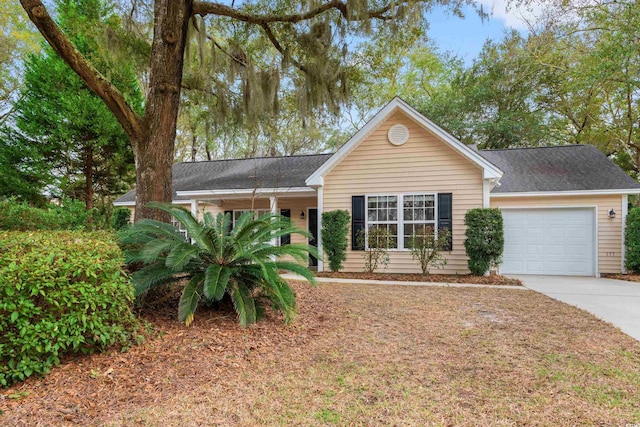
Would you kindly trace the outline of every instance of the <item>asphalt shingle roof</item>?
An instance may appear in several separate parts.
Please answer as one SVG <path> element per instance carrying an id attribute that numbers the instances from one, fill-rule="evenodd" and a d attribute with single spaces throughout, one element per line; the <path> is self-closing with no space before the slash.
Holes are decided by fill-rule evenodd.
<path id="1" fill-rule="evenodd" d="M 329 158 L 332 154 L 320 154 L 318 155 L 301 155 L 282 157 L 269 157 L 257 158 L 178 163 L 173 166 L 173 200 L 180 200 L 175 191 L 269 188 L 306 187 L 305 180 Z M 135 189 L 117 199 L 116 202 L 133 202 L 135 198 Z"/>
<path id="2" fill-rule="evenodd" d="M 640 185 L 625 172 L 606 157 L 599 149 L 591 145 L 569 145 L 564 146 L 495 150 L 480 150 L 480 154 L 503 171 L 504 175 L 500 180 L 500 185 L 493 188 L 492 193 L 558 191 L 602 190 L 623 189 L 639 189 Z"/>
<path id="3" fill-rule="evenodd" d="M 493 188 L 492 193 L 628 189 L 640 189 L 640 184 L 607 158 L 602 152 L 592 145 L 561 146 L 479 151 L 481 155 L 502 170 L 504 174 L 500 181 L 500 185 Z M 175 191 L 302 187 L 306 186 L 305 180 L 329 158 L 331 154 L 307 155 L 177 163 L 173 167 L 173 200 L 188 199 L 187 197 L 178 197 Z M 135 188 L 115 201 L 117 202 L 133 202 L 135 198 Z"/>

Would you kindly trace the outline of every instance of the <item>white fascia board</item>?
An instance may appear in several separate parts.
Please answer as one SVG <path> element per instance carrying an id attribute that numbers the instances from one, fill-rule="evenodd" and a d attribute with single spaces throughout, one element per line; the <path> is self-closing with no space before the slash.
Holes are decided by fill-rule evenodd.
<path id="1" fill-rule="evenodd" d="M 323 177 L 342 161 L 349 153 L 355 149 L 364 138 L 381 125 L 385 119 L 397 110 L 401 111 L 411 118 L 420 125 L 438 137 L 457 152 L 465 157 L 482 169 L 484 179 L 498 179 L 502 177 L 503 173 L 502 171 L 471 148 L 454 137 L 434 123 L 425 117 L 399 97 L 396 97 L 386 105 L 356 133 L 332 156 L 305 181 L 308 186 L 323 186 Z"/>
<path id="2" fill-rule="evenodd" d="M 135 207 L 135 201 L 127 201 L 125 202 L 115 202 L 114 201 L 113 206 L 120 207 Z M 187 205 L 191 204 L 192 200 L 172 200 L 171 204 L 182 205 Z"/>
<path id="3" fill-rule="evenodd" d="M 210 190 L 178 191 L 176 192 L 178 196 L 191 197 L 221 196 L 240 195 L 250 195 L 257 194 L 261 195 L 286 194 L 298 194 L 302 193 L 315 194 L 315 190 L 308 187 L 284 187 L 282 188 L 260 188 L 232 189 Z"/>
<path id="4" fill-rule="evenodd" d="M 489 194 L 491 198 L 535 197 L 554 196 L 574 196 L 597 195 L 615 195 L 636 194 L 640 194 L 640 189 L 637 188 L 633 189 L 618 189 L 596 190 L 563 191 L 550 191 L 528 192 L 519 192 L 495 193 Z"/>

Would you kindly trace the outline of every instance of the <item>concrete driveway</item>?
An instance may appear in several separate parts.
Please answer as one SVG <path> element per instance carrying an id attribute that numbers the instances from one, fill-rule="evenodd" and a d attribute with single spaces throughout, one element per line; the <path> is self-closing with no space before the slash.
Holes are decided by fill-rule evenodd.
<path id="1" fill-rule="evenodd" d="M 630 336 L 640 341 L 640 283 L 592 277 L 546 276 L 523 275 L 515 276 L 522 281 L 525 287 L 544 294 L 550 297 L 585 310 L 593 314 L 597 317 L 614 325 Z"/>

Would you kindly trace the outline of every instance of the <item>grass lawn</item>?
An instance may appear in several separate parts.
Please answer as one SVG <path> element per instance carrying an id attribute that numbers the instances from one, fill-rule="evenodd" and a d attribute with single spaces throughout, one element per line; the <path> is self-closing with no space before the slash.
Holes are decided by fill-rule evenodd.
<path id="1" fill-rule="evenodd" d="M 438 425 L 622 425 L 640 422 L 640 344 L 607 324 L 579 310 L 527 290 L 324 284 L 315 289 L 297 284 L 301 316 L 294 326 L 283 326 L 277 314 L 245 331 L 235 324 L 232 312 L 200 311 L 192 328 L 185 328 L 168 319 L 163 310 L 155 310 L 147 316 L 160 332 L 157 338 L 125 353 L 110 353 L 71 360 L 43 379 L 34 379 L 3 392 L 1 425 L 50 425 L 55 424 L 171 426 L 254 425 L 398 425 L 407 426 Z"/>

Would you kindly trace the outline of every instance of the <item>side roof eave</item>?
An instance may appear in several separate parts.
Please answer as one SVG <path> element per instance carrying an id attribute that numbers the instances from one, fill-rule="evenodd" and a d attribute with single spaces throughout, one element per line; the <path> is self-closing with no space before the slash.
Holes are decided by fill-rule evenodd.
<path id="1" fill-rule="evenodd" d="M 399 97 L 396 97 L 384 107 L 357 132 L 335 153 L 312 174 L 306 180 L 307 185 L 313 187 L 323 186 L 325 176 L 343 160 L 372 132 L 377 128 L 393 113 L 398 109 L 439 138 L 457 152 L 482 169 L 484 179 L 499 179 L 504 175 L 502 171 L 474 150 L 454 137 L 424 116 Z"/>

